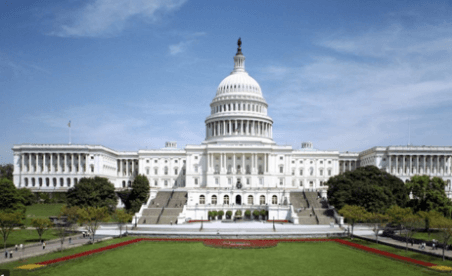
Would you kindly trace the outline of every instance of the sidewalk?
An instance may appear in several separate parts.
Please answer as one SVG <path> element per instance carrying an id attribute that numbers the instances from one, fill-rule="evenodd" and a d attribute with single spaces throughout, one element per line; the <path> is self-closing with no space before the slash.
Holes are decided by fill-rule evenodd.
<path id="1" fill-rule="evenodd" d="M 426 246 L 425 249 L 419 249 L 419 244 L 415 244 L 411 247 L 411 243 L 408 243 L 408 250 L 420 253 L 425 254 L 436 256 L 440 258 L 442 258 L 443 251 L 441 247 L 435 250 L 433 250 L 431 246 Z M 407 243 L 399 241 L 386 237 L 379 236 L 378 239 L 378 243 L 400 248 L 405 250 L 406 244 Z M 358 238 L 362 238 L 366 240 L 370 240 L 374 241 L 376 240 L 375 235 L 360 235 L 354 234 L 354 236 Z M 452 251 L 446 249 L 445 254 L 446 259 L 451 259 L 452 261 Z"/>
<path id="2" fill-rule="evenodd" d="M 16 252 L 14 248 L 7 248 L 8 254 L 8 258 L 5 258 L 5 252 L 2 248 L 0 258 L 0 264 L 15 261 L 32 257 L 46 254 L 57 251 L 61 248 L 61 244 L 60 239 L 55 239 L 46 242 L 46 246 L 45 250 L 40 243 L 33 244 L 24 246 L 24 247 L 21 251 L 20 247 Z M 75 236 L 71 236 L 71 244 L 69 244 L 69 237 L 66 237 L 63 244 L 63 249 L 78 247 L 88 243 L 90 238 L 85 238 L 81 235 L 77 235 Z M 10 258 L 9 252 L 13 251 L 13 258 Z M 96 234 L 95 240 L 100 238 Z"/>

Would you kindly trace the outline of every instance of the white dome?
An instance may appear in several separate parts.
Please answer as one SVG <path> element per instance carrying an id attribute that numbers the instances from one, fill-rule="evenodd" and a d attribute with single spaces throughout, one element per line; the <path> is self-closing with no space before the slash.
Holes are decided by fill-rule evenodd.
<path id="1" fill-rule="evenodd" d="M 250 93 L 258 96 L 263 97 L 261 89 L 259 85 L 256 80 L 255 80 L 245 72 L 233 72 L 220 83 L 217 89 L 216 96 L 223 95 L 226 93 Z"/>

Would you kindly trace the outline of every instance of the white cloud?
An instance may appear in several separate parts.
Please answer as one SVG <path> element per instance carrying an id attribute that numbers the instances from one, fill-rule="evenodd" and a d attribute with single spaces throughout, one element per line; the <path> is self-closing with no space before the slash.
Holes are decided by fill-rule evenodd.
<path id="1" fill-rule="evenodd" d="M 187 0 L 95 0 L 91 3 L 86 5 L 82 8 L 74 13 L 62 15 L 58 21 L 60 21 L 57 29 L 49 34 L 64 37 L 86 37 L 109 36 L 117 34 L 123 30 L 130 19 L 139 17 L 148 21 L 155 21 L 162 13 L 166 13 L 179 9 Z"/>
<path id="2" fill-rule="evenodd" d="M 185 35 L 184 34 L 185 40 L 178 42 L 180 43 L 170 45 L 169 48 L 170 55 L 177 55 L 186 51 L 190 45 L 197 42 L 197 37 L 202 36 L 206 35 L 205 34 L 204 32 L 196 32 L 196 33 Z"/>
<path id="3" fill-rule="evenodd" d="M 379 31 L 370 31 L 364 34 L 321 41 L 318 44 L 333 50 L 331 54 L 315 58 L 312 62 L 300 67 L 284 68 L 268 67 L 258 79 L 265 79 L 276 74 L 281 81 L 279 86 L 273 93 L 265 95 L 271 107 L 269 111 L 275 122 L 275 139 L 279 142 L 287 142 L 299 148 L 301 141 L 311 140 L 320 148 L 347 150 L 361 150 L 378 145 L 403 144 L 408 142 L 408 125 L 411 121 L 412 142 L 419 144 L 431 144 L 450 145 L 450 135 L 448 130 L 452 125 L 447 118 L 452 117 L 452 79 L 452 57 L 450 53 L 450 42 L 452 38 L 452 32 L 443 25 L 425 27 L 414 29 L 408 29 L 398 26 Z"/>

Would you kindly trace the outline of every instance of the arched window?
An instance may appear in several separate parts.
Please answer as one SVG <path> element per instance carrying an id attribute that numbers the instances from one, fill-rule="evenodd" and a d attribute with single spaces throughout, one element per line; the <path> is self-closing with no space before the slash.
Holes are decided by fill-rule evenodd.
<path id="1" fill-rule="evenodd" d="M 122 181 L 122 187 L 125 188 L 126 186 L 126 182 L 124 181 Z"/>
<path id="2" fill-rule="evenodd" d="M 25 186 L 28 187 L 28 178 L 24 178 Z"/>
<path id="3" fill-rule="evenodd" d="M 308 170 L 310 170 L 310 175 L 312 176 L 314 171 L 313 167 L 312 167 Z"/>
<path id="4" fill-rule="evenodd" d="M 253 205 L 254 204 L 253 197 L 254 196 L 250 195 L 248 197 L 248 203 L 249 205 Z"/>
<path id="5" fill-rule="evenodd" d="M 280 166 L 279 168 L 279 172 L 282 173 L 284 172 L 284 166 Z"/>
<path id="6" fill-rule="evenodd" d="M 212 195 L 211 199 L 211 203 L 214 205 L 218 204 L 217 203 L 217 196 L 216 195 Z"/>
<path id="7" fill-rule="evenodd" d="M 260 205 L 265 205 L 266 201 L 265 203 L 265 197 L 266 196 L 262 195 L 260 197 Z"/>
<path id="8" fill-rule="evenodd" d="M 205 204 L 205 196 L 204 195 L 200 195 L 199 200 L 199 204 Z"/>
<path id="9" fill-rule="evenodd" d="M 178 175 L 178 168 L 175 168 L 174 170 L 174 174 L 177 175 Z"/>
<path id="10" fill-rule="evenodd" d="M 277 196 L 275 195 L 273 195 L 272 198 L 272 204 L 277 204 L 278 202 Z"/>
<path id="11" fill-rule="evenodd" d="M 164 180 L 164 186 L 168 186 L 168 181 L 166 180 Z"/>
<path id="12" fill-rule="evenodd" d="M 42 182 L 42 178 L 39 178 L 39 185 L 41 188 L 43 183 Z"/>
<path id="13" fill-rule="evenodd" d="M 75 186 L 78 182 L 78 179 L 76 178 L 74 178 L 74 184 Z"/>
<path id="14" fill-rule="evenodd" d="M 35 182 L 35 178 L 32 178 L 31 183 L 32 181 L 32 185 L 34 188 L 36 183 Z"/>
<path id="15" fill-rule="evenodd" d="M 128 187 L 131 187 L 131 181 L 128 181 Z"/>
<path id="16" fill-rule="evenodd" d="M 227 195 L 224 196 L 223 204 L 229 204 L 229 196 Z"/>
<path id="17" fill-rule="evenodd" d="M 70 178 L 67 178 L 67 187 L 70 187 L 71 186 L 71 182 Z"/>
<path id="18" fill-rule="evenodd" d="M 64 185 L 64 179 L 62 178 L 60 178 L 60 187 L 63 187 Z"/>
<path id="19" fill-rule="evenodd" d="M 164 174 L 167 175 L 168 175 L 168 167 L 165 167 L 164 170 Z"/>
<path id="20" fill-rule="evenodd" d="M 194 165 L 194 171 L 197 172 L 198 172 L 198 165 Z"/>
<path id="21" fill-rule="evenodd" d="M 49 187 L 50 183 L 49 178 L 44 179 L 46 180 L 46 186 Z"/>
<path id="22" fill-rule="evenodd" d="M 57 185 L 57 179 L 55 178 L 53 178 L 53 186 L 56 187 Z"/>
<path id="23" fill-rule="evenodd" d="M 156 179 L 154 182 L 155 187 L 156 186 L 158 186 L 158 181 Z"/>

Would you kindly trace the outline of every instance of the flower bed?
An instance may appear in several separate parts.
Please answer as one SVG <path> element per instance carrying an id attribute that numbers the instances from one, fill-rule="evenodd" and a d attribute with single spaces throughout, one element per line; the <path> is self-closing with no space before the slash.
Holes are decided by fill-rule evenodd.
<path id="1" fill-rule="evenodd" d="M 340 239 L 265 239 L 260 240 L 258 239 L 254 240 L 252 239 L 248 240 L 238 239 L 197 239 L 155 238 L 157 239 L 149 238 L 138 238 L 135 239 L 83 252 L 59 258 L 38 263 L 34 268 L 42 266 L 61 262 L 89 255 L 116 248 L 143 241 L 164 242 L 172 241 L 179 242 L 202 242 L 205 246 L 219 248 L 257 249 L 258 248 L 268 248 L 275 247 L 280 242 L 335 242 L 371 253 L 376 254 L 409 263 L 419 265 L 440 271 L 452 271 L 451 267 L 438 266 L 432 263 L 416 260 L 411 258 L 405 257 L 369 247 Z M 31 265 L 26 265 L 30 268 L 31 268 Z"/>

